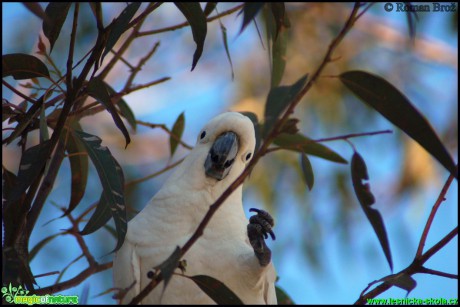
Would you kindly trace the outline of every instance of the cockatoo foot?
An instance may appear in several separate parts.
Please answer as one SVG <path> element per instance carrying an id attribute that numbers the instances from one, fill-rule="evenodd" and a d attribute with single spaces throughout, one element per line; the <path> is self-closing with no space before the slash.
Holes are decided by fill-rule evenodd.
<path id="1" fill-rule="evenodd" d="M 274 220 L 271 215 L 267 212 L 259 209 L 252 208 L 248 211 L 253 212 L 257 212 L 257 214 L 250 217 L 248 226 L 247 227 L 248 235 L 250 243 L 254 250 L 255 255 L 258 259 L 261 266 L 265 266 L 269 264 L 271 260 L 271 250 L 267 246 L 264 239 L 268 239 L 268 233 L 274 241 L 276 239 L 275 235 L 272 229 L 274 226 Z"/>

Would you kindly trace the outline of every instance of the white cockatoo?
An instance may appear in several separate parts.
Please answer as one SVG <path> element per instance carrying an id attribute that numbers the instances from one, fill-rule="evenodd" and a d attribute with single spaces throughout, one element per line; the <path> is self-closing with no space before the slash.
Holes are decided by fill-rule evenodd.
<path id="1" fill-rule="evenodd" d="M 167 180 L 159 191 L 148 203 L 145 208 L 129 222 L 127 234 L 123 245 L 114 257 L 113 270 L 114 284 L 117 289 L 130 289 L 120 303 L 129 303 L 151 280 L 148 273 L 167 259 L 178 246 L 182 246 L 190 238 L 213 203 L 242 172 L 253 156 L 255 148 L 255 139 L 254 126 L 249 118 L 237 112 L 228 112 L 215 117 L 200 131 L 195 147 Z M 271 252 L 264 242 L 269 233 L 274 240 L 273 220 L 267 212 L 256 209 L 249 210 L 257 212 L 249 221 L 245 216 L 242 203 L 242 186 L 240 185 L 217 210 L 205 229 L 203 234 L 183 257 L 186 261 L 185 276 L 208 275 L 222 282 L 240 298 L 244 304 L 276 304 L 275 284 L 276 272 L 271 260 Z M 143 300 L 141 304 L 215 304 L 215 302 L 190 279 L 174 274 L 162 296 L 163 285 L 159 285 Z M 176 273 L 181 273 L 180 269 L 176 269 Z"/>

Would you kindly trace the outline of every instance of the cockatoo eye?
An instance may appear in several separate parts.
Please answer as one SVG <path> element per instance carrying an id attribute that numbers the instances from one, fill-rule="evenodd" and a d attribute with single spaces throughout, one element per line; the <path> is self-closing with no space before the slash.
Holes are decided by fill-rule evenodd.
<path id="1" fill-rule="evenodd" d="M 203 139 L 206 135 L 206 131 L 203 131 L 200 136 L 200 139 Z"/>
<path id="2" fill-rule="evenodd" d="M 246 161 L 248 161 L 250 159 L 252 154 L 250 153 L 249 152 L 246 156 Z"/>

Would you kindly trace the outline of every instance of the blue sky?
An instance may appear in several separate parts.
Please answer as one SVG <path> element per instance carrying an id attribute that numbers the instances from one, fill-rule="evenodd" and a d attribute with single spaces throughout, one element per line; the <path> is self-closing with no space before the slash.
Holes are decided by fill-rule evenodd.
<path id="1" fill-rule="evenodd" d="M 319 246 L 325 267 L 323 271 L 316 270 L 305 258 L 301 237 L 316 234 L 305 225 L 310 217 L 329 223 L 331 219 L 331 207 L 335 208 L 337 195 L 327 187 L 332 165 L 318 159 L 312 159 L 316 172 L 316 188 L 304 199 L 324 200 L 314 217 L 300 214 L 299 201 L 294 195 L 283 194 L 277 212 L 277 241 L 269 243 L 274 252 L 274 261 L 280 279 L 279 284 L 298 304 L 353 303 L 367 284 L 391 273 L 379 245 L 375 234 L 356 203 L 356 221 L 351 230 L 351 235 L 356 238 L 351 245 L 344 247 L 343 237 L 333 229 L 322 233 L 323 243 Z M 157 37 L 165 41 L 168 34 L 176 38 L 167 43 L 163 42 L 157 55 L 159 64 L 147 70 L 149 80 L 167 76 L 173 76 L 170 82 L 125 97 L 138 119 L 155 123 L 164 123 L 170 128 L 181 111 L 186 113 L 185 142 L 193 145 L 198 131 L 210 118 L 229 109 L 236 98 L 237 84 L 231 81 L 227 60 L 223 49 L 210 44 L 205 46 L 205 51 L 195 71 L 191 72 L 191 51 L 187 52 L 187 59 L 183 60 L 182 36 L 190 36 L 190 29 L 184 29 Z M 399 151 L 390 145 L 395 143 L 393 135 L 357 140 L 355 144 L 364 151 L 371 179 L 371 186 L 377 198 L 377 206 L 384 219 L 393 255 L 395 273 L 410 264 L 430 211 L 447 176 L 442 168 L 436 165 L 437 181 L 416 195 L 407 195 L 398 202 L 395 210 L 385 209 L 385 202 L 393 201 L 386 193 L 384 184 L 397 178 L 394 170 L 399 167 Z M 437 131 L 443 131 L 446 117 L 454 102 L 458 107 L 458 66 L 451 67 L 410 58 L 420 77 L 417 84 L 401 89 L 428 118 Z M 2 53 L 32 52 L 41 23 L 25 9 L 22 4 L 2 2 Z M 256 53 L 266 61 L 266 52 L 260 45 L 253 25 L 237 37 L 241 18 L 231 17 L 223 20 L 228 32 L 230 49 L 237 79 L 246 54 Z M 61 269 L 80 253 L 72 237 L 68 236 L 55 239 L 32 263 L 32 271 L 37 274 Z M 458 224 L 458 181 L 454 181 L 434 221 L 426 246 L 431 247 Z M 457 50 L 458 46 L 457 33 L 446 30 L 451 19 L 449 13 L 421 13 L 424 21 L 417 26 L 417 34 L 438 40 Z M 420 298 L 442 297 L 458 298 L 458 281 L 439 277 L 418 274 L 414 276 L 418 284 L 409 297 Z M 111 286 L 111 270 L 96 275 L 75 288 L 62 292 L 69 295 L 80 295 L 86 285 L 90 287 L 90 303 L 113 303 L 108 295 L 92 298 Z M 456 238 L 426 264 L 430 268 L 458 274 L 458 239 Z M 41 226 L 60 213 L 49 203 L 38 223 L 39 227 L 32 235 L 30 246 L 52 233 L 68 227 L 66 221 L 60 220 Z M 385 75 L 386 62 L 393 55 L 381 48 L 366 60 L 367 53 L 356 58 L 357 68 L 367 66 L 368 70 Z M 103 262 L 109 261 L 111 256 L 101 257 L 113 249 L 114 242 L 104 230 L 89 236 L 89 249 L 103 250 L 96 260 Z M 387 13 L 378 4 L 368 13 L 382 18 L 400 32 L 408 32 L 405 15 L 397 12 Z M 66 203 L 69 193 L 68 172 L 63 170 L 49 200 L 58 204 Z M 151 191 L 158 190 L 167 173 L 141 186 L 140 207 L 152 196 Z M 100 192 L 100 185 L 96 177 L 91 177 L 84 201 L 92 203 Z M 18 50 L 17 33 L 24 27 L 28 28 L 31 43 L 29 50 Z M 261 198 L 248 189 L 244 194 L 246 213 L 249 207 L 260 207 Z M 291 172 L 285 172 L 274 189 L 281 192 L 287 190 L 290 182 L 297 179 Z M 178 16 L 174 6 L 164 7 L 161 21 L 166 25 L 177 24 L 167 19 Z M 64 279 L 71 278 L 87 266 L 81 259 L 66 272 Z M 380 297 L 404 298 L 406 291 L 393 287 Z M 367 127 L 363 130 L 395 129 L 387 121 L 381 120 L 373 127 Z M 335 143 L 330 147 L 346 155 L 350 152 L 347 144 Z M 56 276 L 40 278 L 39 285 L 46 286 L 55 281 Z M 137 135 L 157 135 L 162 133 L 140 128 Z M 166 161 L 158 161 L 159 165 L 146 166 L 151 171 L 161 169 Z M 221 35 L 217 30 L 207 35 Z M 390 147 L 380 146 L 387 141 Z M 269 73 L 267 70 L 253 73 Z M 26 19 L 28 23 L 17 23 Z M 116 150 L 119 156 L 124 152 Z M 218 65 L 222 69 L 214 70 Z"/>

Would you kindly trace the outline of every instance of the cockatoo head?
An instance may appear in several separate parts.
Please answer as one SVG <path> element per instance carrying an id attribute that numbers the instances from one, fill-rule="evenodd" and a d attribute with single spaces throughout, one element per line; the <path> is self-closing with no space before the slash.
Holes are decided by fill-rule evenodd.
<path id="1" fill-rule="evenodd" d="M 231 174 L 230 178 L 235 178 L 239 176 L 254 155 L 255 143 L 255 134 L 253 124 L 249 118 L 237 112 L 228 112 L 219 115 L 212 119 L 200 132 L 197 139 L 196 149 L 206 149 L 207 155 L 203 165 L 205 174 L 209 178 L 213 178 L 219 181 L 222 180 Z"/>

